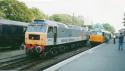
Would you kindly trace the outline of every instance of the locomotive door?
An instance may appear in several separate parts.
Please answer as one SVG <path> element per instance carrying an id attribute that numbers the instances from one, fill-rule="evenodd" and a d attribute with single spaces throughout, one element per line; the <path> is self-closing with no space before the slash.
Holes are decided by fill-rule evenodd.
<path id="1" fill-rule="evenodd" d="M 56 45 L 57 41 L 57 27 L 53 26 L 55 27 L 50 26 L 48 29 L 47 37 L 48 41 L 47 40 L 48 45 Z"/>
<path id="2" fill-rule="evenodd" d="M 54 27 L 53 31 L 54 35 L 54 45 L 58 44 L 57 43 L 57 27 Z"/>

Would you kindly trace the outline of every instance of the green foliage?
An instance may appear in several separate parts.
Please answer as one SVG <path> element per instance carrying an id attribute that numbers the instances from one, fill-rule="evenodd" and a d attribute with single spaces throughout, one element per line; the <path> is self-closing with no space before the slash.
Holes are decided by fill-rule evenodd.
<path id="1" fill-rule="evenodd" d="M 0 10 L 2 10 L 6 16 L 4 17 L 7 19 L 19 21 L 26 22 L 31 22 L 32 20 L 33 14 L 32 13 L 23 2 L 20 2 L 16 0 L 4 0 L 0 1 Z"/>
<path id="2" fill-rule="evenodd" d="M 32 8 L 29 10 L 33 13 L 33 17 L 36 19 L 42 19 L 46 18 L 46 15 L 42 12 L 40 12 L 40 10 L 36 8 Z"/>
<path id="3" fill-rule="evenodd" d="M 84 22 L 83 17 L 77 16 L 79 17 L 73 16 L 71 16 L 67 14 L 55 14 L 51 16 L 50 17 L 46 15 L 38 9 L 36 8 L 30 8 L 30 9 L 22 2 L 20 2 L 16 0 L 0 0 L 0 17 L 7 19 L 18 21 L 26 22 L 30 22 L 34 19 L 45 19 L 43 18 L 53 20 L 59 22 L 61 22 L 67 24 L 71 24 L 83 26 L 84 24 Z"/>
<path id="4" fill-rule="evenodd" d="M 53 21 L 61 22 L 67 24 L 81 25 L 80 26 L 84 25 L 84 23 L 83 18 L 79 16 L 80 17 L 69 16 L 71 15 L 65 14 L 55 14 L 51 16 L 50 15 L 50 20 L 55 20 Z"/>
<path id="5" fill-rule="evenodd" d="M 84 18 L 81 16 L 77 16 L 79 17 L 74 17 L 74 23 L 81 26 L 84 26 Z"/>
<path id="6" fill-rule="evenodd" d="M 103 24 L 104 29 L 110 32 L 114 33 L 115 31 L 114 27 L 107 23 Z"/>
<path id="7" fill-rule="evenodd" d="M 99 23 L 92 25 L 92 28 L 90 29 L 94 30 L 92 29 L 96 30 L 100 30 L 104 29 L 103 25 Z"/>
<path id="8" fill-rule="evenodd" d="M 0 18 L 5 18 L 5 15 L 1 9 L 0 12 Z"/>
<path id="9" fill-rule="evenodd" d="M 70 15 L 64 14 L 55 14 L 51 16 L 50 15 L 50 19 L 58 22 L 67 23 L 65 24 L 69 23 L 72 23 L 72 19 L 71 19 Z"/>
<path id="10" fill-rule="evenodd" d="M 98 23 L 95 24 L 91 25 L 90 24 L 89 29 L 92 31 L 100 31 L 104 30 L 104 28 L 102 24 Z"/>

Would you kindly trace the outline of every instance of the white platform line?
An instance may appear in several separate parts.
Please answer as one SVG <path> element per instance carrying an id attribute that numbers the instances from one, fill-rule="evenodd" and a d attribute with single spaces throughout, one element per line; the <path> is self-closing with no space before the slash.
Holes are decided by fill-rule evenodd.
<path id="1" fill-rule="evenodd" d="M 104 45 L 103 44 L 99 45 L 90 49 L 83 52 L 74 56 L 63 61 L 59 63 L 57 63 L 57 64 L 50 67 L 42 71 L 56 71 L 63 66 L 71 62 L 76 59 L 77 59 L 82 56 L 89 53 L 90 54 L 94 52 L 94 50 L 98 48 L 98 47 Z"/>

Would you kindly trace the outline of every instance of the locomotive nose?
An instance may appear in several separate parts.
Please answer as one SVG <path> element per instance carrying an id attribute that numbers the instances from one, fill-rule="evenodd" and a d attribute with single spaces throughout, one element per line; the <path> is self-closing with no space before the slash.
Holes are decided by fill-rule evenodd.
<path id="1" fill-rule="evenodd" d="M 44 33 L 29 33 L 29 32 L 25 34 L 25 42 L 26 44 L 37 45 L 41 46 L 42 44 L 42 46 L 46 45 L 46 34 Z"/>
<path id="2" fill-rule="evenodd" d="M 35 46 L 32 48 L 26 48 L 26 50 L 25 50 L 27 55 L 30 56 L 30 55 L 33 56 L 38 56 L 43 53 L 44 49 L 44 47 L 40 46 Z"/>

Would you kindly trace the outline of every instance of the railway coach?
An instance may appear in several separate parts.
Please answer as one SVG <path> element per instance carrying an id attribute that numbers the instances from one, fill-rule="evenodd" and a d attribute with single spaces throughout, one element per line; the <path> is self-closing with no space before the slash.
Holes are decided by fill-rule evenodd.
<path id="1" fill-rule="evenodd" d="M 28 23 L 21 22 L 9 20 L 4 19 L 0 19 L 0 49 L 8 48 L 8 47 L 13 49 L 14 47 L 15 49 L 18 45 L 18 47 L 24 42 L 25 32 L 28 25 Z"/>
<path id="2" fill-rule="evenodd" d="M 83 44 L 86 44 L 87 38 L 88 37 L 87 34 L 87 30 L 83 27 L 72 25 L 66 25 L 62 23 L 57 22 L 48 20 L 34 20 L 28 27 L 26 33 L 25 32 L 25 37 L 26 53 L 28 55 L 41 55 L 39 56 L 43 55 L 47 56 L 48 55 L 53 55 L 58 53 L 67 51 L 73 49 L 83 46 Z"/>

